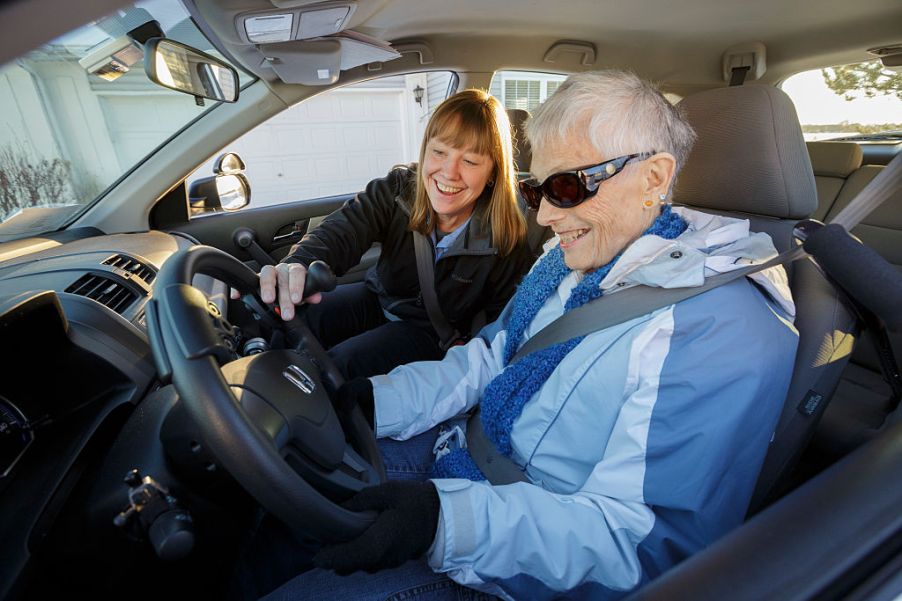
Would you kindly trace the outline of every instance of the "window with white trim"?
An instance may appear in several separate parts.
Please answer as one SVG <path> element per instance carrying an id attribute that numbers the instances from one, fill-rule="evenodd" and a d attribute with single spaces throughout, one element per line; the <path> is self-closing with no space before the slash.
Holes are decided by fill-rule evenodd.
<path id="1" fill-rule="evenodd" d="M 559 86 L 566 79 L 565 75 L 532 72 L 512 71 L 500 71 L 495 73 L 490 88 L 490 93 L 500 99 L 506 109 L 523 109 L 531 112 L 548 98 Z"/>

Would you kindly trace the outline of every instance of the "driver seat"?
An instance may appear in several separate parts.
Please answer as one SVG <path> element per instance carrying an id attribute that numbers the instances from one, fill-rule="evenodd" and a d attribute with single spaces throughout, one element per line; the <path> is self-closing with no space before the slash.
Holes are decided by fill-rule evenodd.
<path id="1" fill-rule="evenodd" d="M 674 201 L 708 212 L 749 219 L 752 231 L 768 232 L 780 253 L 794 244 L 792 236 L 793 225 L 815 212 L 818 204 L 816 186 L 808 153 L 793 103 L 781 90 L 764 84 L 713 89 L 687 96 L 679 105 L 699 138 L 678 180 Z M 793 470 L 837 386 L 858 335 L 858 322 L 811 260 L 806 258 L 786 266 L 797 313 L 794 324 L 799 333 L 799 343 L 793 374 L 787 397 L 752 497 L 749 512 L 750 516 L 789 488 Z"/>

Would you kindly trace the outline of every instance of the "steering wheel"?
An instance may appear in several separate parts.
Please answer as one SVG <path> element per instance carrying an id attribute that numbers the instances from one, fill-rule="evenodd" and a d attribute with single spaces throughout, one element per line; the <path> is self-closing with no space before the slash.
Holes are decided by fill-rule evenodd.
<path id="1" fill-rule="evenodd" d="M 327 541 L 347 540 L 361 533 L 374 519 L 372 512 L 353 513 L 333 501 L 385 480 L 381 457 L 373 433 L 358 407 L 352 412 L 348 433 L 360 452 L 345 440 L 344 432 L 321 381 L 319 368 L 306 355 L 290 350 L 273 350 L 236 359 L 229 345 L 228 327 L 202 292 L 190 285 L 195 274 L 202 273 L 220 279 L 243 294 L 256 294 L 259 286 L 257 274 L 231 255 L 209 246 L 196 246 L 176 253 L 165 262 L 154 284 L 154 294 L 145 309 L 151 348 L 162 380 L 169 376 L 211 451 L 238 483 L 246 489 L 262 506 L 293 529 Z M 329 360 L 323 352 L 320 362 Z"/>

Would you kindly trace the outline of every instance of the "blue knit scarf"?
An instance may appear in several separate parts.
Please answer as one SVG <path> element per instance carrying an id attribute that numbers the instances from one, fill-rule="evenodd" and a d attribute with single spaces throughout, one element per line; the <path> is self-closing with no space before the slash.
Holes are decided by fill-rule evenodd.
<path id="1" fill-rule="evenodd" d="M 503 357 L 506 368 L 487 385 L 481 401 L 481 421 L 486 435 L 503 455 L 511 457 L 511 428 L 527 402 L 537 392 L 567 354 L 582 341 L 584 335 L 531 353 L 510 364 L 511 358 L 515 355 L 527 327 L 547 300 L 571 271 L 565 264 L 563 251 L 557 246 L 546 254 L 520 284 L 514 297 Z M 486 479 L 465 449 L 455 448 L 437 458 L 431 476 L 435 478 L 464 478 L 477 481 Z M 603 295 L 600 284 L 620 257 L 616 255 L 610 262 L 585 276 L 573 289 L 565 305 L 565 313 Z M 674 239 L 685 231 L 687 224 L 680 216 L 672 212 L 669 205 L 665 205 L 660 215 L 643 235 L 654 235 L 667 239 Z"/>

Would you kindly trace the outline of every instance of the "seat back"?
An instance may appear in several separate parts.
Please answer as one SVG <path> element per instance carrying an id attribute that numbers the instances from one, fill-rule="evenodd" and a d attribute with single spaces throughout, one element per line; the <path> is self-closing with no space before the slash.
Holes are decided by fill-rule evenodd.
<path id="1" fill-rule="evenodd" d="M 813 170 L 817 190 L 818 206 L 811 216 L 815 219 L 823 221 L 831 209 L 848 177 L 862 165 L 863 154 L 860 146 L 853 142 L 812 141 L 807 143 L 807 148 Z"/>
<path id="2" fill-rule="evenodd" d="M 766 85 L 748 85 L 710 90 L 686 97 L 679 105 L 698 135 L 698 140 L 677 182 L 674 201 L 706 211 L 750 219 L 752 231 L 762 231 L 771 235 L 778 250 L 786 250 L 793 244 L 792 230 L 795 223 L 813 213 L 817 207 L 816 186 L 807 150 L 792 102 L 782 91 Z M 753 513 L 787 482 L 789 473 L 809 440 L 847 364 L 857 333 L 857 321 L 840 301 L 835 291 L 808 259 L 789 265 L 788 271 L 797 313 L 795 325 L 799 333 L 799 344 L 792 379 L 780 418 L 757 483 L 750 509 Z"/>
<path id="3" fill-rule="evenodd" d="M 835 460 L 877 435 L 892 419 L 893 410 L 897 420 L 900 411 L 891 400 L 892 391 L 884 376 L 873 339 L 874 333 L 866 329 L 852 356 L 851 361 L 827 410 L 813 442 L 819 454 Z M 852 231 L 860 240 L 902 271 L 902 188 L 866 217 Z M 826 218 L 831 219 L 843 209 L 884 169 L 884 165 L 864 165 L 850 174 L 846 180 Z M 888 332 L 889 340 L 897 362 L 902 358 L 902 332 Z"/>

